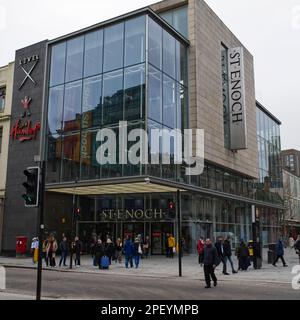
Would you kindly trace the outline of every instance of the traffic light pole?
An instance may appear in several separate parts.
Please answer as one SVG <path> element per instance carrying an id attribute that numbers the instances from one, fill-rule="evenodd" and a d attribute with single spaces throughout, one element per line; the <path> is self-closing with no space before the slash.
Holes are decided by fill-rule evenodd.
<path id="1" fill-rule="evenodd" d="M 73 196 L 72 209 L 72 214 L 71 225 L 72 229 L 71 230 L 70 253 L 70 263 L 69 268 L 72 269 L 73 259 L 73 248 L 74 230 L 74 224 L 76 223 L 75 214 L 75 206 L 76 196 L 74 192 Z"/>
<path id="2" fill-rule="evenodd" d="M 36 300 L 41 300 L 41 292 L 42 274 L 42 270 L 43 248 L 44 226 L 44 201 L 45 179 L 45 162 L 43 161 L 41 162 L 40 163 L 40 175 L 41 173 L 40 182 L 40 201 L 38 209 L 39 217 L 39 241 L 38 258 L 37 279 L 36 296 Z"/>
<path id="3" fill-rule="evenodd" d="M 182 252 L 181 233 L 181 211 L 180 190 L 177 190 L 177 200 L 176 198 L 177 203 L 176 208 L 177 206 L 177 217 L 178 235 L 178 254 L 179 272 L 179 277 L 182 277 Z"/>

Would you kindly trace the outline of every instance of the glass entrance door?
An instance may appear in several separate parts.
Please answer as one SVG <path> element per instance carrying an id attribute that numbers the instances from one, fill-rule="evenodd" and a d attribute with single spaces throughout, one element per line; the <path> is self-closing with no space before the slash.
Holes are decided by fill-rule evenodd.
<path id="1" fill-rule="evenodd" d="M 173 227 L 173 223 L 169 222 L 161 222 L 157 223 L 152 223 L 151 226 L 151 253 L 154 255 L 165 255 L 166 253 L 166 249 L 167 233 L 171 233 L 174 234 Z"/>
<path id="2" fill-rule="evenodd" d="M 141 235 L 142 239 L 144 239 L 144 223 L 132 222 L 128 223 L 127 222 L 123 223 L 123 239 L 124 239 L 128 236 L 130 236 L 133 240 L 139 235 Z"/>

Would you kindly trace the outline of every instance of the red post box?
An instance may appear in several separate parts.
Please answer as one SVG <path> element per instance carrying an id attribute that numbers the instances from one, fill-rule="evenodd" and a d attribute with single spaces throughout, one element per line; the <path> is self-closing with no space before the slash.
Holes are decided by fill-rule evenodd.
<path id="1" fill-rule="evenodd" d="M 29 239 L 25 236 L 18 236 L 16 239 L 16 255 L 22 255 L 26 254 L 27 248 L 27 239 Z"/>

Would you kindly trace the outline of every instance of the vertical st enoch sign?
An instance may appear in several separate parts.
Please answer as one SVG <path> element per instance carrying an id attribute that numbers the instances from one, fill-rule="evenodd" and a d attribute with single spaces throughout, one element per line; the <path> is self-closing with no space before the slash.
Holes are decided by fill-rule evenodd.
<path id="1" fill-rule="evenodd" d="M 247 149 L 247 135 L 246 116 L 245 93 L 244 64 L 243 53 L 243 47 L 236 47 L 228 50 L 228 67 L 229 101 L 230 123 L 230 150 L 238 150 Z"/>

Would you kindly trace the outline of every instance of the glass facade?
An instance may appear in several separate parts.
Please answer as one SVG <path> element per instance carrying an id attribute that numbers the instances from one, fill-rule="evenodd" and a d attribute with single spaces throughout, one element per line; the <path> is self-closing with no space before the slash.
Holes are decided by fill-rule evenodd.
<path id="1" fill-rule="evenodd" d="M 55 164 L 49 165 L 47 182 L 57 182 L 76 181 L 142 174 L 151 169 L 140 163 L 134 164 L 100 165 L 97 161 L 97 150 L 101 144 L 97 139 L 97 132 L 103 128 L 111 129 L 117 134 L 116 144 L 119 148 L 118 129 L 119 121 L 127 121 L 127 130 L 139 128 L 145 129 L 153 124 L 167 130 L 187 127 L 188 114 L 187 93 L 187 51 L 186 44 L 178 39 L 155 20 L 145 14 L 127 19 L 71 38 L 51 46 L 48 105 L 48 160 Z M 173 174 L 174 164 L 174 151 L 171 147 L 170 153 L 172 162 L 168 168 L 155 172 L 161 177 L 165 171 L 165 176 L 175 180 L 178 174 Z M 112 156 L 118 159 L 118 153 Z M 60 170 L 55 175 L 53 170 Z M 72 142 L 72 149 L 68 144 Z"/>
<path id="2" fill-rule="evenodd" d="M 257 137 L 259 161 L 259 178 L 258 185 L 257 196 L 258 200 L 282 203 L 282 170 L 280 158 L 281 147 L 280 136 L 280 125 L 266 113 L 261 109 L 257 107 L 256 118 L 257 116 Z"/>

